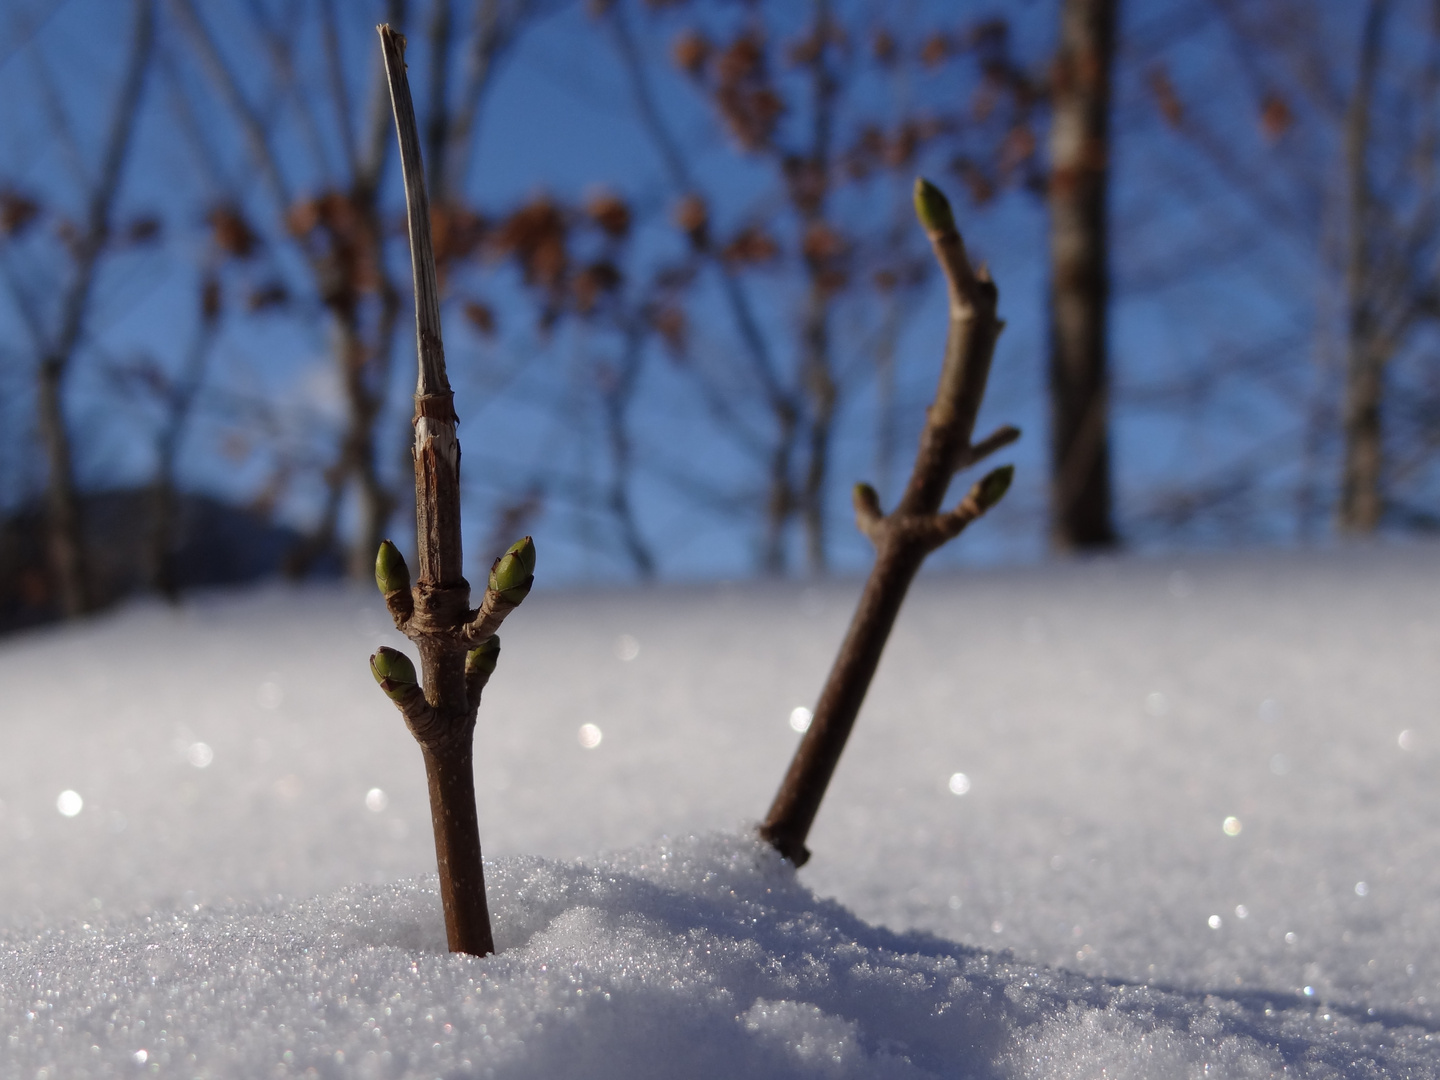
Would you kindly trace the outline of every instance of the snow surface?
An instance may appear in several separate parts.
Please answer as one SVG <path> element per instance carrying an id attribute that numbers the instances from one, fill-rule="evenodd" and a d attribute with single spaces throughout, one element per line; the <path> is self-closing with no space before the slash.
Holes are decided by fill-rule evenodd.
<path id="1" fill-rule="evenodd" d="M 445 954 L 419 752 L 366 671 L 368 650 L 396 639 L 377 596 L 335 589 L 204 597 L 177 610 L 142 605 L 80 627 L 33 632 L 0 645 L 0 1076 L 809 1077 L 1440 1077 L 1440 547 L 1093 564 L 923 577 L 911 596 L 811 840 L 815 859 L 797 874 L 748 838 L 743 822 L 764 812 L 849 615 L 857 582 L 533 595 L 506 626 L 503 657 L 482 709 L 476 770 L 499 955 L 482 960 Z"/>

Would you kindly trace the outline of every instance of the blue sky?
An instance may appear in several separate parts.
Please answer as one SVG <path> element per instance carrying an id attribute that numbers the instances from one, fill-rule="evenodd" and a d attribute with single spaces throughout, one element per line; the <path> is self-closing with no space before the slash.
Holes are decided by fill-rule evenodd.
<path id="1" fill-rule="evenodd" d="M 1146 67 L 1162 56 L 1184 90 L 1226 79 L 1224 34 L 1206 20 L 1164 42 L 1177 2 L 1129 9 L 1116 110 L 1115 455 L 1121 530 L 1139 547 L 1296 540 L 1292 506 L 1267 493 L 1296 488 L 1306 396 L 1315 394 L 1316 236 L 1284 231 L 1162 284 L 1158 268 L 1225 233 L 1267 228 L 1262 215 L 1231 193 L 1157 119 L 1145 88 Z M 468 537 L 483 536 L 501 498 L 535 480 L 551 493 L 535 531 L 553 581 L 626 577 L 627 567 L 581 491 L 604 473 L 585 371 L 589 357 L 609 347 L 601 333 L 566 331 L 542 341 L 508 271 L 487 270 L 471 284 L 499 309 L 505 331 L 497 343 L 480 340 L 447 311 L 448 357 L 463 425 Z M 573 201 L 601 184 L 627 193 L 642 211 L 637 249 L 658 260 L 680 242 L 665 218 L 673 195 L 642 129 L 610 39 L 580 5 L 569 4 L 531 28 L 505 64 L 484 109 L 469 193 L 487 210 L 510 208 L 542 189 Z M 94 486 L 143 481 L 153 464 L 153 411 L 142 398 L 119 399 L 103 372 L 108 360 L 146 352 L 172 368 L 193 329 L 194 275 L 205 241 L 201 212 L 219 193 L 176 128 L 173 83 L 155 76 L 121 204 L 130 211 L 161 211 L 169 228 L 162 249 L 116 256 L 103 274 L 89 348 L 77 364 L 69 398 L 83 480 Z M 321 319 L 237 319 L 228 328 L 184 456 L 183 483 L 235 497 L 252 497 L 274 472 L 275 446 L 234 410 L 263 401 L 280 444 L 300 463 L 278 510 L 300 524 L 317 513 L 318 468 L 332 451 L 341 405 Z M 1006 457 L 1018 464 L 1016 487 L 997 512 L 936 558 L 944 563 L 1029 561 L 1044 556 L 1044 215 L 1035 198 L 1013 191 L 981 209 L 962 201 L 954 178 L 939 177 L 955 196 L 969 246 L 993 268 L 1007 321 L 980 429 L 1016 422 L 1027 435 Z M 7 0 L 10 24 L 37 28 L 0 51 L 0 92 L 26 104 L 0 121 L 0 179 L 76 205 L 75 171 L 37 87 L 37 70 L 49 70 L 82 151 L 93 153 L 128 41 L 129 4 L 83 0 Z M 734 491 L 756 484 L 753 466 L 705 417 L 686 374 L 651 356 L 635 407 L 637 512 L 669 578 L 741 576 L 753 570 L 757 519 L 727 517 L 677 491 L 672 474 L 687 470 Z M 719 197 L 718 218 L 735 220 L 767 199 L 767 174 L 734 154 L 694 91 L 661 61 L 680 20 L 633 15 L 664 111 L 694 170 Z M 868 563 L 868 549 L 849 525 L 847 489 L 858 478 L 895 486 L 900 476 L 876 477 L 873 381 L 861 369 L 849 387 L 837 432 L 829 510 L 835 567 L 851 573 Z M 222 186 L 262 205 L 266 198 L 226 113 L 192 64 L 162 4 L 162 51 L 222 163 Z M 932 387 L 945 327 L 938 285 L 912 315 L 898 348 L 899 470 L 903 470 Z M 1241 511 L 1168 532 L 1149 517 L 1158 492 L 1254 474 L 1257 492 Z M 408 329 L 398 354 L 384 430 L 384 461 L 399 485 L 412 365 Z M 797 292 L 785 279 L 751 278 L 759 312 L 781 356 L 792 348 Z M 713 289 L 696 301 L 696 352 L 706 364 L 725 365 L 737 344 Z M 969 93 L 963 74 L 860 86 L 858 111 L 884 115 L 900 94 Z M 0 306 L 4 390 L 23 422 L 29 371 L 15 310 Z M 1010 9 L 1019 54 L 1039 63 L 1050 47 L 1053 6 L 1033 1 Z M 21 440 L 0 447 L 0 496 L 9 504 L 36 488 L 43 474 Z M 39 241 L 8 255 L 42 298 L 65 268 Z M 239 5 L 217 2 L 199 5 L 228 48 L 238 55 L 248 44 Z M 374 4 L 342 4 L 351 59 L 372 47 Z M 300 191 L 323 182 L 306 158 L 291 111 L 283 144 Z M 320 79 L 314 25 L 296 28 L 300 81 Z M 1245 155 L 1266 151 L 1248 116 L 1224 127 Z M 914 2 L 903 25 L 938 25 L 947 6 Z M 1270 344 L 1283 355 L 1274 379 L 1242 355 Z M 861 216 L 896 199 L 901 181 L 852 205 Z M 1213 387 L 1196 378 L 1229 356 L 1241 356 Z M 275 250 L 275 267 L 303 281 L 292 251 Z M 862 332 L 861 313 L 836 319 L 838 338 Z M 426 65 L 421 35 L 412 30 L 412 77 Z M 398 166 L 391 157 L 386 194 L 398 199 Z M 350 63 L 358 96 L 365 63 Z M 862 23 L 878 9 L 852 5 Z"/>

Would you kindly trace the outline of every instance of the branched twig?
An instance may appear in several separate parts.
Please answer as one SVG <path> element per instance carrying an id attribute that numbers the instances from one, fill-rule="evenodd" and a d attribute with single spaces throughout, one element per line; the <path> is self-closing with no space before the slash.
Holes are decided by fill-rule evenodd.
<path id="1" fill-rule="evenodd" d="M 949 296 L 949 332 L 936 397 L 928 412 L 911 478 L 896 510 L 885 516 L 874 488 L 861 484 L 853 492 L 858 526 L 877 548 L 876 560 L 842 646 L 823 689 L 812 720 L 760 830 L 761 836 L 798 867 L 810 857 L 805 842 L 910 584 L 928 554 L 951 539 L 1000 500 L 1011 483 L 1013 466 L 1001 466 L 976 483 L 955 509 L 943 513 L 940 507 L 955 471 L 1018 439 L 1018 429 L 1003 427 L 977 445 L 970 440 L 986 386 L 995 344 L 1003 325 L 996 315 L 998 293 L 985 268 L 972 269 L 946 199 L 935 186 L 919 179 L 915 193 L 916 210 L 947 280 Z"/>
<path id="2" fill-rule="evenodd" d="M 376 558 L 376 580 L 397 627 L 420 648 L 424 690 L 411 661 L 397 650 L 383 648 L 371 657 L 372 673 L 399 710 L 421 747 L 427 770 L 442 899 L 450 951 L 486 955 L 495 951 L 484 888 L 474 791 L 472 740 L 480 694 L 496 664 L 500 645 L 495 633 L 506 615 L 527 596 L 533 580 L 535 549 L 529 536 L 513 546 L 491 568 L 487 590 L 479 609 L 469 610 L 469 586 L 462 574 L 459 471 L 460 453 L 452 395 L 445 369 L 435 262 L 419 136 L 404 63 L 404 38 L 385 24 L 379 30 L 400 148 L 414 280 L 419 367 L 413 441 L 420 578 L 412 590 L 409 569 L 395 544 L 384 540 Z"/>

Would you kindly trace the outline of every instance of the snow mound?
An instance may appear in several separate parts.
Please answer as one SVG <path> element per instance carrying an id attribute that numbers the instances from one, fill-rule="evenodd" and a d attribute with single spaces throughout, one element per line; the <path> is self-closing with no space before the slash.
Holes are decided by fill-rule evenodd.
<path id="1" fill-rule="evenodd" d="M 1303 555 L 1105 561 L 921 579 L 902 615 L 809 843 L 815 858 L 795 875 L 735 825 L 765 809 L 856 600 L 857 582 L 534 595 L 510 622 L 476 735 L 477 796 L 501 954 L 483 961 L 444 954 L 423 770 L 417 749 L 365 666 L 376 644 L 401 645 L 375 593 L 332 588 L 195 597 L 178 609 L 143 604 L 88 623 L 0 641 L 0 1078 L 114 1076 L 691 1077 L 1440 1077 L 1440 546 L 1419 546 Z"/>
<path id="2" fill-rule="evenodd" d="M 9 1018 L 6 1074 L 41 1077 L 119 1076 L 133 1070 L 176 1076 L 555 1077 L 820 1077 L 833 1078 L 1006 1077 L 1238 1077 L 1362 1075 L 1371 1070 L 1435 1069 L 1440 1053 L 1422 1027 L 1392 1029 L 1292 1001 L 1230 999 L 1096 980 L 922 935 L 904 935 L 873 927 L 806 889 L 787 865 L 749 837 L 719 834 L 635 849 L 589 865 L 524 858 L 501 859 L 488 867 L 499 954 L 482 960 L 446 954 L 434 880 L 349 888 L 312 900 L 207 908 L 84 923 L 6 939 L 0 952 L 0 1015 Z"/>

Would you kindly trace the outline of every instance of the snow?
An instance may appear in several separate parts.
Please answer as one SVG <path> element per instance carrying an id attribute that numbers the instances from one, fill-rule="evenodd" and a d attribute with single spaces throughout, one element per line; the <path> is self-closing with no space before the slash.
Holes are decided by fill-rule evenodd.
<path id="1" fill-rule="evenodd" d="M 419 752 L 367 672 L 368 651 L 396 639 L 377 596 L 333 588 L 204 596 L 177 610 L 143 604 L 83 626 L 35 632 L 0 643 L 0 1076 L 804 1077 L 1440 1077 L 1440 841 L 1440 547 L 1416 546 L 1309 554 L 1096 562 L 921 578 L 907 604 L 798 874 L 749 838 L 804 724 L 859 586 L 855 582 L 534 594 L 509 622 L 476 739 L 479 805 L 499 954 L 483 960 L 445 954 Z"/>

